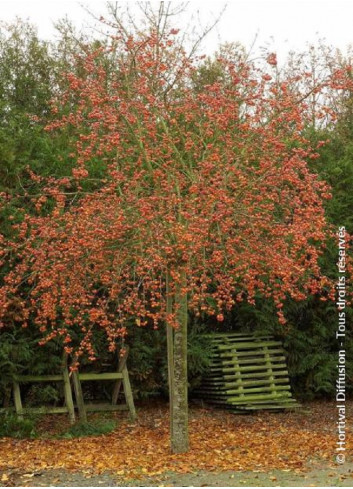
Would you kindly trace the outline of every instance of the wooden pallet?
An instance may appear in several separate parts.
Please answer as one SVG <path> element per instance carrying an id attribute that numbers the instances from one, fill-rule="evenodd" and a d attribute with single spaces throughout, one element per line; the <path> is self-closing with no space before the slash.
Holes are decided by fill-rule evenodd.
<path id="1" fill-rule="evenodd" d="M 271 337 L 265 336 L 260 337 L 249 334 L 231 333 L 220 333 L 213 335 L 208 335 L 211 340 L 212 348 L 212 355 L 210 367 L 200 386 L 194 393 L 196 397 L 210 403 L 226 407 L 235 411 L 250 411 L 262 409 L 270 410 L 277 409 L 292 409 L 300 406 L 292 396 L 290 386 L 285 354 L 282 344 Z"/>

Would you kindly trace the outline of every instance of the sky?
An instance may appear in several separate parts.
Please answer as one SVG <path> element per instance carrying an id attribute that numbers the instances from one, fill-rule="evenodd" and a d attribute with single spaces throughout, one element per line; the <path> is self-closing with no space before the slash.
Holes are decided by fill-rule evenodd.
<path id="1" fill-rule="evenodd" d="M 327 43 L 339 48 L 344 51 L 349 44 L 353 43 L 353 31 L 352 27 L 353 11 L 353 0 L 229 0 L 225 11 L 219 23 L 207 39 L 203 48 L 205 53 L 216 50 L 218 42 L 231 41 L 241 42 L 248 50 L 255 42 L 255 50 L 263 46 L 269 46 L 274 51 L 283 56 L 290 50 L 303 50 L 307 43 L 314 43 L 319 39 L 325 39 Z M 44 38 L 53 38 L 55 34 L 53 22 L 67 15 L 77 27 L 92 24 L 92 20 L 82 7 L 82 3 L 98 15 L 104 14 L 106 1 L 96 0 L 69 1 L 46 0 L 0 0 L 0 20 L 10 21 L 17 16 L 31 20 L 38 27 L 39 35 Z M 225 3 L 216 1 L 195 1 L 191 0 L 187 11 L 195 13 L 198 9 L 202 25 L 207 25 L 217 16 Z M 135 1 L 119 3 L 128 3 L 134 8 Z M 185 17 L 180 23 L 185 23 Z M 188 20 L 192 17 L 188 14 Z"/>

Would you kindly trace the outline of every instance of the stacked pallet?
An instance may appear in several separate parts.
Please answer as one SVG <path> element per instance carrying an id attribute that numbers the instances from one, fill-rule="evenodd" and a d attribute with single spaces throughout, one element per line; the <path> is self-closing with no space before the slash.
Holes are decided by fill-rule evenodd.
<path id="1" fill-rule="evenodd" d="M 195 395 L 206 402 L 227 407 L 237 412 L 265 409 L 286 409 L 298 407 L 299 405 L 291 394 L 284 350 L 281 343 L 270 337 L 260 337 L 249 334 L 231 333 L 210 335 L 212 347 L 212 360 L 208 371 L 204 378 L 200 387 L 195 391 Z"/>

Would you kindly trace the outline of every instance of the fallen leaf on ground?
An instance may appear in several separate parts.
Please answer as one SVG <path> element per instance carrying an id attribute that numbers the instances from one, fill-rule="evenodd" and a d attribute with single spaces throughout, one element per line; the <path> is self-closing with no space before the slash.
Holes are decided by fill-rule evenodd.
<path id="1" fill-rule="evenodd" d="M 51 439 L 17 440 L 8 438 L 0 439 L 0 467 L 20 469 L 24 467 L 33 472 L 24 475 L 30 478 L 43 469 L 56 469 L 60 468 L 76 471 L 89 471 L 94 474 L 110 471 L 124 478 L 139 478 L 158 475 L 168 471 L 180 473 L 188 473 L 201 470 L 216 471 L 246 471 L 266 472 L 277 469 L 301 473 L 313 457 L 321 459 L 325 464 L 330 464 L 335 453 L 336 443 L 334 408 L 327 408 L 328 412 L 322 406 L 309 415 L 300 412 L 276 413 L 264 413 L 260 415 L 238 416 L 220 410 L 204 409 L 192 409 L 190 413 L 190 449 L 187 453 L 175 455 L 170 453 L 168 409 L 163 407 L 144 409 L 138 422 L 131 426 L 124 416 L 115 431 L 103 437 L 88 437 L 79 439 Z M 165 414 L 159 427 L 154 424 L 155 419 L 161 420 L 161 408 Z M 332 430 L 326 429 L 329 427 L 328 418 L 332 425 Z M 349 445 L 345 453 L 349 456 Z"/>

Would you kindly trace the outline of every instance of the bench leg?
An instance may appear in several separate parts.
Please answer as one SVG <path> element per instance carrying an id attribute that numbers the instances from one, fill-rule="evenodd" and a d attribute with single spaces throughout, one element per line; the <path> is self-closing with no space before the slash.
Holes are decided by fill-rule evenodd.
<path id="1" fill-rule="evenodd" d="M 116 405 L 118 400 L 118 397 L 120 392 L 122 381 L 123 380 L 118 380 L 115 384 L 113 389 L 112 400 L 112 405 Z"/>
<path id="2" fill-rule="evenodd" d="M 87 423 L 87 416 L 82 390 L 81 383 L 79 379 L 79 375 L 77 371 L 73 371 L 72 374 L 74 388 L 76 401 L 78 410 L 81 422 L 86 423 Z"/>
<path id="3" fill-rule="evenodd" d="M 20 387 L 18 382 L 13 382 L 13 389 L 14 401 L 16 413 L 19 419 L 22 420 L 23 420 L 23 410 L 21 398 Z"/>
<path id="4" fill-rule="evenodd" d="M 126 367 L 124 367 L 123 371 L 122 369 L 123 381 L 124 391 L 127 405 L 129 409 L 131 418 L 133 420 L 137 419 L 136 418 L 136 412 L 134 404 L 133 398 L 129 377 L 128 371 Z"/>
<path id="5" fill-rule="evenodd" d="M 70 384 L 70 380 L 67 368 L 65 367 L 63 370 L 64 387 L 65 401 L 66 406 L 68 410 L 71 425 L 72 424 L 74 424 L 75 420 L 75 413 L 73 400 L 71 386 Z"/>

